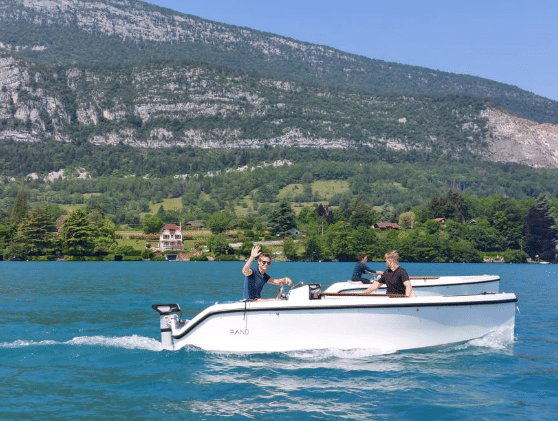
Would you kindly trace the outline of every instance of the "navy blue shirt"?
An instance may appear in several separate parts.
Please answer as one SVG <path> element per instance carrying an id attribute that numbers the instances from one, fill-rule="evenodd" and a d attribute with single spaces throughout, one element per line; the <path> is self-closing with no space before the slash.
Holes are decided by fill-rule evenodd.
<path id="1" fill-rule="evenodd" d="M 256 268 L 252 267 L 252 275 L 248 276 L 245 276 L 243 287 L 243 300 L 253 300 L 256 298 L 261 298 L 261 292 L 264 286 L 271 277 L 267 273 L 261 274 L 258 269 L 256 264 Z"/>
<path id="2" fill-rule="evenodd" d="M 362 275 L 366 272 L 376 273 L 376 271 L 368 267 L 365 263 L 359 261 L 356 265 L 351 279 L 355 280 L 359 280 L 362 279 Z"/>

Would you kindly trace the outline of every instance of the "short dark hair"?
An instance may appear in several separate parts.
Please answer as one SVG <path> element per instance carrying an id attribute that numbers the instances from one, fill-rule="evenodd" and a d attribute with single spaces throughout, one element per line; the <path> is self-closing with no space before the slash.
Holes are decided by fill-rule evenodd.
<path id="1" fill-rule="evenodd" d="M 366 256 L 367 258 L 367 254 L 365 253 L 359 253 L 357 256 L 357 261 L 362 261 Z"/>
<path id="2" fill-rule="evenodd" d="M 271 260 L 272 258 L 270 253 L 261 253 L 259 257 L 259 258 L 264 257 L 266 257 L 270 259 Z"/>

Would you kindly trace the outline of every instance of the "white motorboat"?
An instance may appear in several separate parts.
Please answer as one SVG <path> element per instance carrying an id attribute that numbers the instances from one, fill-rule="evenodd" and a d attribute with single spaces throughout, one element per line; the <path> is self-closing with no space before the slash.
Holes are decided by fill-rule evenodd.
<path id="1" fill-rule="evenodd" d="M 487 293 L 498 293 L 500 278 L 498 275 L 477 275 L 475 276 L 414 276 L 410 277 L 413 291 L 417 296 L 448 295 L 469 295 Z M 371 285 L 356 281 L 347 281 L 334 283 L 325 290 L 326 293 L 360 293 Z M 385 293 L 386 289 L 386 285 L 381 285 L 377 292 L 380 293 Z"/>
<path id="2" fill-rule="evenodd" d="M 281 299 L 270 301 L 243 301 L 212 305 L 184 324 L 179 317 L 181 310 L 179 304 L 155 304 L 151 307 L 159 312 L 162 345 L 165 350 L 177 350 L 187 346 L 192 346 L 211 351 L 238 352 L 284 352 L 288 351 L 332 348 L 343 349 L 377 349 L 383 352 L 436 347 L 469 341 L 496 332 L 507 332 L 513 338 L 517 297 L 512 293 L 507 293 L 453 296 L 396 297 L 383 294 L 370 295 L 322 293 L 319 284 L 304 285 L 299 284 Z"/>

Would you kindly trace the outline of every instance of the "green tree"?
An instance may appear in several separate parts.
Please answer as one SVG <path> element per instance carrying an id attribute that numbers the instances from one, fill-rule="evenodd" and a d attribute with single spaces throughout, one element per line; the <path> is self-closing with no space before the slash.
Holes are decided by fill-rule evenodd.
<path id="1" fill-rule="evenodd" d="M 333 236 L 333 240 L 331 243 L 331 247 L 332 257 L 340 261 L 354 261 L 355 256 L 358 252 L 356 245 L 356 241 L 349 231 L 344 230 L 338 232 Z"/>
<path id="2" fill-rule="evenodd" d="M 246 256 L 250 256 L 252 248 L 254 247 L 254 243 L 251 241 L 244 241 L 241 246 L 239 251 L 241 255 Z"/>
<path id="3" fill-rule="evenodd" d="M 424 227 L 426 230 L 428 234 L 435 234 L 441 231 L 442 227 L 441 223 L 438 221 L 434 219 L 430 219 L 425 222 Z"/>
<path id="4" fill-rule="evenodd" d="M 317 236 L 313 235 L 306 238 L 305 245 L 305 249 L 302 256 L 303 259 L 309 261 L 319 261 L 323 259 L 323 254 L 321 245 L 319 240 Z"/>
<path id="5" fill-rule="evenodd" d="M 297 220 L 299 224 L 309 224 L 313 222 L 315 223 L 317 215 L 316 210 L 315 208 L 311 207 L 305 207 L 300 210 L 300 211 L 297 216 Z"/>
<path id="6" fill-rule="evenodd" d="M 15 234 L 7 250 L 7 255 L 11 258 L 26 259 L 30 257 L 53 255 L 57 248 L 57 243 L 56 227 L 53 220 L 47 213 L 45 208 L 39 208 L 30 212 L 25 219 L 21 221 Z"/>
<path id="7" fill-rule="evenodd" d="M 378 213 L 359 196 L 357 196 L 354 201 L 352 205 L 352 211 L 350 216 L 349 221 L 352 227 L 356 229 L 360 227 L 367 229 L 371 227 L 374 223 L 378 222 L 379 218 Z"/>
<path id="8" fill-rule="evenodd" d="M 432 197 L 428 206 L 431 218 L 443 217 L 447 219 L 453 219 L 458 222 L 463 223 L 469 218 L 469 206 L 462 195 L 454 191 L 448 191 L 445 195 L 440 197 L 436 196 Z"/>
<path id="9" fill-rule="evenodd" d="M 296 217 L 295 213 L 291 207 L 290 203 L 283 199 L 272 211 L 269 217 L 269 221 L 270 231 L 275 235 L 280 237 L 284 237 L 290 234 L 297 226 L 296 221 Z"/>
<path id="10" fill-rule="evenodd" d="M 407 229 L 412 229 L 414 226 L 416 219 L 415 213 L 411 211 L 409 211 L 401 214 L 400 213 L 399 220 L 399 224 L 400 228 Z"/>
<path id="11" fill-rule="evenodd" d="M 352 234 L 354 241 L 355 253 L 361 252 L 365 252 L 369 257 L 382 255 L 379 245 L 378 237 L 374 228 L 370 228 L 368 229 L 363 229 L 355 230 Z"/>
<path id="12" fill-rule="evenodd" d="M 154 258 L 155 256 L 155 254 L 152 249 L 146 248 L 142 250 L 141 255 L 142 259 L 146 260 L 150 260 Z"/>
<path id="13" fill-rule="evenodd" d="M 482 219 L 478 221 L 478 223 L 470 228 L 470 238 L 474 244 L 477 250 L 486 252 L 493 251 L 502 251 L 506 249 L 502 244 L 503 238 L 496 228 L 492 227 L 486 220 Z"/>
<path id="14" fill-rule="evenodd" d="M 555 259 L 557 235 L 555 229 L 556 223 L 550 203 L 546 196 L 540 195 L 537 199 L 537 204 L 530 209 L 524 221 L 524 232 L 526 240 L 525 252 L 534 260 L 537 256 L 543 260 L 551 261 Z"/>
<path id="15" fill-rule="evenodd" d="M 517 221 L 509 219 L 507 214 L 503 211 L 497 211 L 493 214 L 492 221 L 492 225 L 498 232 L 500 236 L 500 242 L 503 248 L 510 248 L 519 249 L 522 237 L 522 227 L 521 220 Z"/>
<path id="16" fill-rule="evenodd" d="M 475 263 L 482 262 L 481 254 L 477 251 L 472 243 L 466 240 L 461 239 L 450 243 L 451 261 L 456 262 L 471 263 Z"/>
<path id="17" fill-rule="evenodd" d="M 220 211 L 216 212 L 209 216 L 206 223 L 207 228 L 209 228 L 212 233 L 215 234 L 221 233 L 231 228 L 231 220 L 228 214 L 228 212 L 224 211 Z"/>
<path id="18" fill-rule="evenodd" d="M 227 255 L 232 254 L 235 252 L 229 244 L 225 235 L 226 234 L 216 234 L 209 236 L 207 243 L 209 250 L 216 255 Z"/>
<path id="19" fill-rule="evenodd" d="M 293 239 L 289 237 L 288 237 L 284 239 L 283 244 L 283 251 L 286 259 L 290 260 L 291 261 L 297 261 L 298 257 L 296 245 Z"/>
<path id="20" fill-rule="evenodd" d="M 116 226 L 110 219 L 104 218 L 100 221 L 100 225 L 96 227 L 97 235 L 96 233 L 95 248 L 95 254 L 106 254 L 117 244 L 116 239 Z"/>
<path id="21" fill-rule="evenodd" d="M 164 223 L 161 218 L 157 215 L 151 215 L 147 214 L 141 219 L 142 229 L 145 234 L 152 234 L 159 233 L 163 227 Z"/>
<path id="22" fill-rule="evenodd" d="M 18 192 L 14 202 L 10 216 L 10 222 L 15 225 L 17 225 L 24 220 L 27 215 L 28 210 L 27 203 L 27 197 L 24 184 L 22 184 Z"/>
<path id="23" fill-rule="evenodd" d="M 528 257 L 529 257 L 528 254 L 520 250 L 514 250 L 508 249 L 503 253 L 503 257 L 506 263 L 525 263 Z"/>
<path id="24" fill-rule="evenodd" d="M 95 249 L 95 228 L 84 210 L 79 208 L 70 213 L 64 221 L 61 230 L 61 236 L 63 251 L 64 254 L 72 256 L 88 256 L 93 254 Z"/>
<path id="25" fill-rule="evenodd" d="M 15 226 L 10 224 L 11 225 L 4 225 L 0 224 L 0 254 L 4 250 L 9 243 L 15 232 Z"/>

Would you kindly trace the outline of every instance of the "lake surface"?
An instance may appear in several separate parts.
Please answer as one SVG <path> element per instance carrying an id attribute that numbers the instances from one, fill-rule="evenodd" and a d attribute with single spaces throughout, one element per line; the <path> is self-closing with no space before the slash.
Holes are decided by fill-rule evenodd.
<path id="1" fill-rule="evenodd" d="M 187 349 L 171 352 L 161 350 L 158 315 L 150 305 L 159 302 L 178 302 L 187 319 L 213 303 L 240 300 L 242 288 L 241 262 L 0 262 L 0 419 L 74 420 L 119 419 L 209 420 L 223 418 L 234 420 L 304 420 L 327 419 L 366 420 L 549 420 L 558 418 L 558 265 L 464 264 L 401 264 L 411 275 L 494 274 L 501 275 L 500 291 L 514 292 L 519 299 L 514 342 L 491 338 L 431 351 L 408 351 L 382 355 L 373 350 L 329 350 L 264 354 L 226 354 Z M 324 288 L 351 275 L 353 263 L 273 263 L 268 273 L 275 277 L 290 276 L 294 281 L 317 282 Z M 278 287 L 266 286 L 264 296 L 275 297 Z M 372 262 L 371 266 L 382 271 L 386 265 Z"/>

